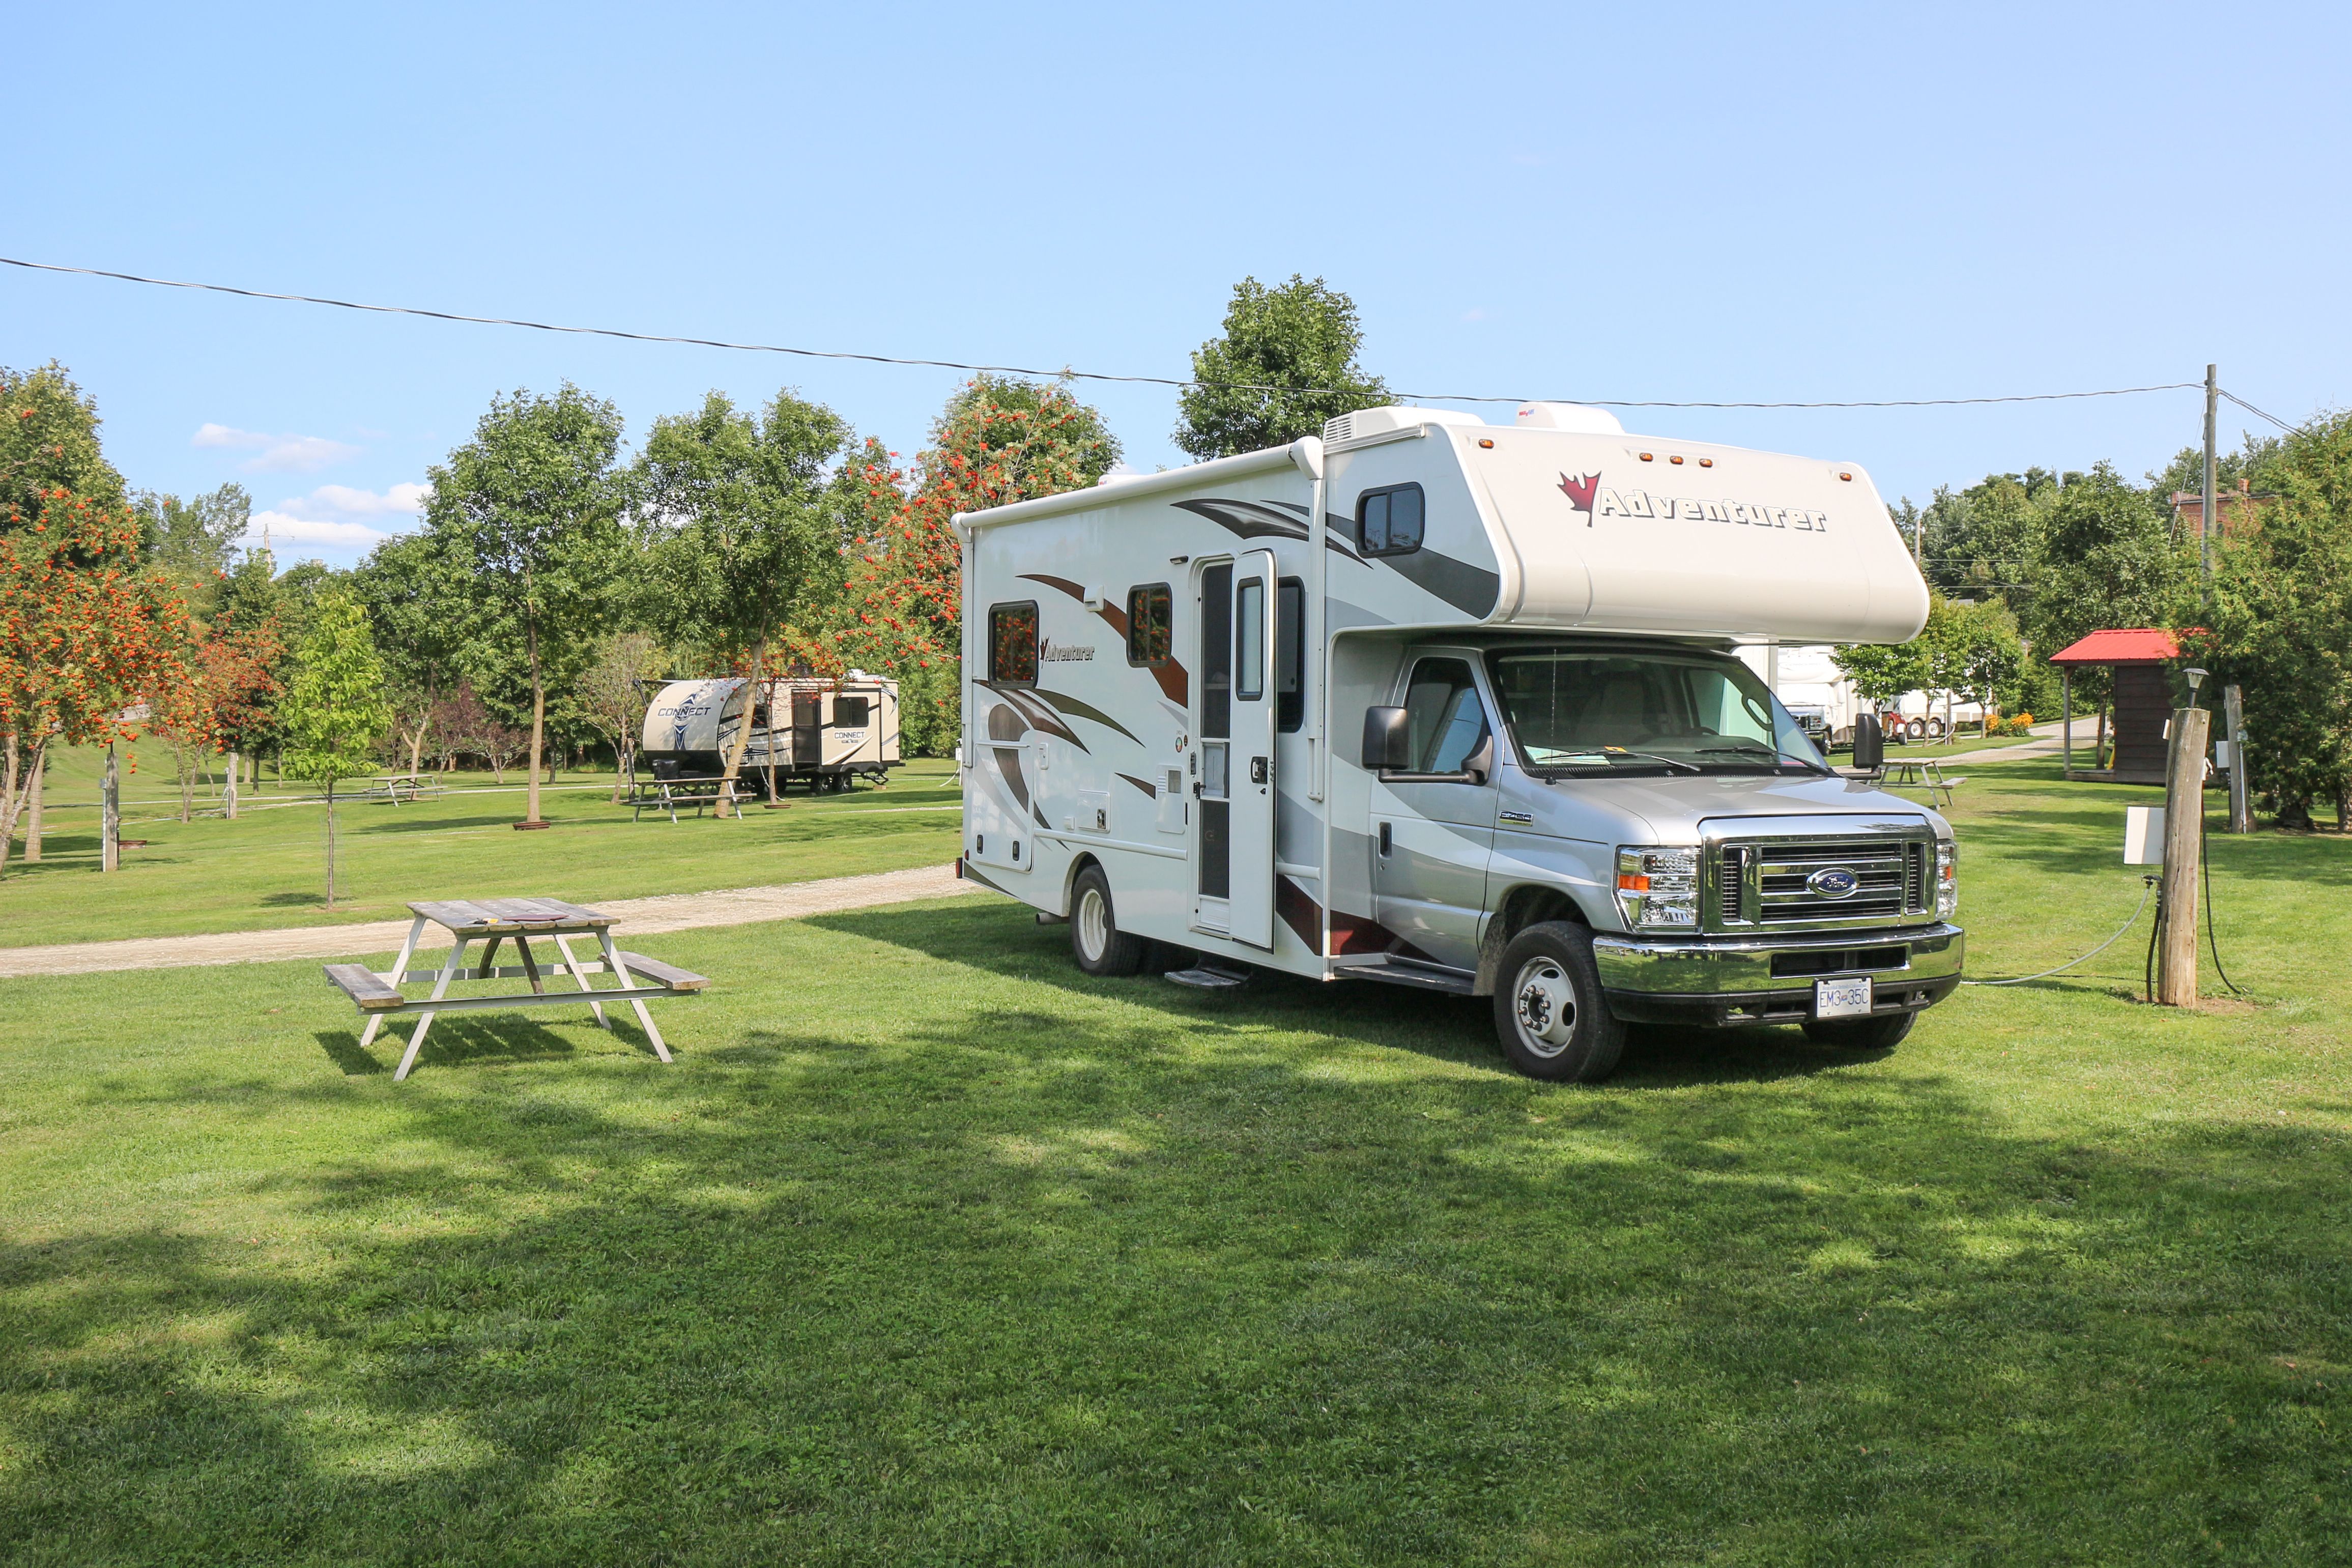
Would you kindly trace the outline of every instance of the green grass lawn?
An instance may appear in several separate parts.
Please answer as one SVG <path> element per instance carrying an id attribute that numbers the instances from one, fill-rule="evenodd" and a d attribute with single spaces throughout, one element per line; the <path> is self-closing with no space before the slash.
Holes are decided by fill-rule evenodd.
<path id="1" fill-rule="evenodd" d="M 415 1077 L 393 1085 L 394 1039 L 359 1051 L 351 1011 L 308 964 L 0 981 L 0 1555 L 22 1563 L 2341 1563 L 2352 1533 L 2352 1258 L 2349 841 L 2214 838 L 2223 956 L 2254 1001 L 2182 1015 L 2137 1002 L 2144 925 L 2074 979 L 1961 993 L 1889 1054 L 1840 1054 L 1788 1031 L 1641 1037 L 1607 1084 L 1539 1086 L 1502 1068 L 1477 1005 L 1387 988 L 1263 978 L 1228 998 L 1081 976 L 1024 909 L 983 899 L 652 937 L 643 946 L 714 977 L 713 992 L 660 1014 L 677 1064 L 572 1017 L 443 1019 Z M 2052 764 L 1990 766 L 1961 790 L 1965 917 L 1979 974 L 2042 968 L 2105 938 L 2138 896 L 2118 858 L 2123 805 L 2154 791 L 2055 782 Z"/>
<path id="2" fill-rule="evenodd" d="M 50 775 L 44 861 L 28 866 L 14 856 L 0 890 L 0 946 L 395 918 L 409 900 L 532 895 L 583 901 L 751 885 L 951 862 L 960 844 L 959 791 L 951 761 L 916 761 L 894 771 L 888 788 L 816 797 L 793 792 L 788 810 L 750 810 L 739 822 L 682 816 L 677 825 L 649 812 L 639 821 L 609 801 L 613 775 L 563 775 L 542 797 L 542 814 L 556 825 L 546 831 L 513 831 L 525 806 L 520 785 L 496 788 L 489 774 L 453 774 L 449 794 L 413 803 L 338 802 L 338 907 L 324 908 L 324 811 L 308 788 L 274 786 L 249 799 L 236 821 L 205 816 L 183 825 L 169 779 L 126 779 L 123 836 L 149 841 L 125 852 L 119 874 L 99 875 L 98 776 L 103 752 L 77 747 Z M 150 771 L 169 762 L 149 747 L 141 753 Z"/>

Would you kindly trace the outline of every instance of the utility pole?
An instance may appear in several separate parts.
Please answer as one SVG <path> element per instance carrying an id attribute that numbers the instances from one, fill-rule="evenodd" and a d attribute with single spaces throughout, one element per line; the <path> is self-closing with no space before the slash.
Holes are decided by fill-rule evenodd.
<path id="1" fill-rule="evenodd" d="M 2209 621 L 2213 611 L 2212 538 L 2218 526 L 2216 434 L 2218 403 L 2217 366 L 2209 362 L 2205 384 L 2204 453 L 2200 541 L 2201 603 Z"/>
<path id="2" fill-rule="evenodd" d="M 2198 1000 L 2197 945 L 2200 860 L 2202 847 L 2204 769 L 2209 714 L 2194 703 L 2203 670 L 2189 670 L 2189 705 L 2172 712 L 2168 772 L 2164 856 L 2159 898 L 2158 1001 L 2164 1005 L 2194 1008 Z"/>

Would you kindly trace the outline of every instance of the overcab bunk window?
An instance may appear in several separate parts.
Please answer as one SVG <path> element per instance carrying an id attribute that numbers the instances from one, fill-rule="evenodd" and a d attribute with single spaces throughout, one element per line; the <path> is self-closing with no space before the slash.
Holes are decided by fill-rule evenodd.
<path id="1" fill-rule="evenodd" d="M 1172 601 L 1170 584 L 1160 583 L 1132 587 L 1128 596 L 1128 662 L 1132 665 L 1159 667 L 1167 664 L 1172 655 Z"/>
<path id="2" fill-rule="evenodd" d="M 1357 531 L 1360 553 L 1369 556 L 1400 555 L 1418 550 L 1422 546 L 1424 528 L 1424 497 L 1421 486 L 1415 483 L 1365 492 L 1358 501 Z"/>
<path id="3" fill-rule="evenodd" d="M 989 680 L 1000 685 L 1034 686 L 1037 677 L 1039 652 L 1039 613 L 1035 601 L 993 605 L 989 611 Z"/>

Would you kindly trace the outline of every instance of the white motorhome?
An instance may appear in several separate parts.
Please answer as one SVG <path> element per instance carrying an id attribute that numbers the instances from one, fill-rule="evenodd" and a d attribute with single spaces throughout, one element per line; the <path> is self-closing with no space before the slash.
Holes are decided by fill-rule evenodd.
<path id="1" fill-rule="evenodd" d="M 751 730 L 742 767 L 746 779 L 774 767 L 780 786 L 799 779 L 814 790 L 845 790 L 857 776 L 882 782 L 891 768 L 902 766 L 898 682 L 853 670 L 839 679 L 808 676 L 763 678 L 755 695 L 751 683 L 740 676 L 666 683 L 647 706 L 640 750 L 646 761 L 687 778 L 718 778 L 751 706 Z"/>
<path id="2" fill-rule="evenodd" d="M 1629 1020 L 1727 1026 L 1797 1022 L 1823 1040 L 1886 1047 L 1959 982 L 1952 832 L 1937 813 L 1836 773 L 1735 651 L 1745 642 L 1902 642 L 1924 624 L 1928 594 L 1868 476 L 1856 466 L 1625 433 L 1602 411 L 1538 403 L 1499 427 L 1457 413 L 1391 406 L 1353 413 L 1291 445 L 963 516 L 965 837 L 960 872 L 1071 923 L 1075 957 L 1091 974 L 1134 974 L 1161 943 L 1201 954 L 1186 983 L 1233 984 L 1255 967 L 1490 998 L 1506 1055 L 1536 1077 L 1592 1080 L 1613 1067 Z"/>

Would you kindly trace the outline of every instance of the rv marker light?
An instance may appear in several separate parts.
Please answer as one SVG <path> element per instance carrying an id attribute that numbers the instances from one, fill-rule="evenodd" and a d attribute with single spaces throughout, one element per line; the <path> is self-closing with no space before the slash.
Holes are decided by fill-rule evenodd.
<path id="1" fill-rule="evenodd" d="M 1853 477 L 1852 472 L 1841 472 L 1838 476 L 1843 481 L 1851 481 Z"/>
<path id="2" fill-rule="evenodd" d="M 1654 461 L 1654 455 L 1647 452 L 1639 454 L 1639 459 L 1644 463 Z"/>
<path id="3" fill-rule="evenodd" d="M 1495 445 L 1495 442 L 1490 438 L 1481 438 L 1477 444 L 1482 449 L 1492 449 Z"/>
<path id="4" fill-rule="evenodd" d="M 1699 460 L 1699 465 L 1703 467 L 1712 467 L 1714 465 L 1714 459 L 1707 457 L 1701 457 Z"/>
<path id="5" fill-rule="evenodd" d="M 1685 460 L 1683 456 L 1676 455 L 1670 457 L 1670 464 L 1675 465 L 1680 465 L 1684 464 Z"/>

